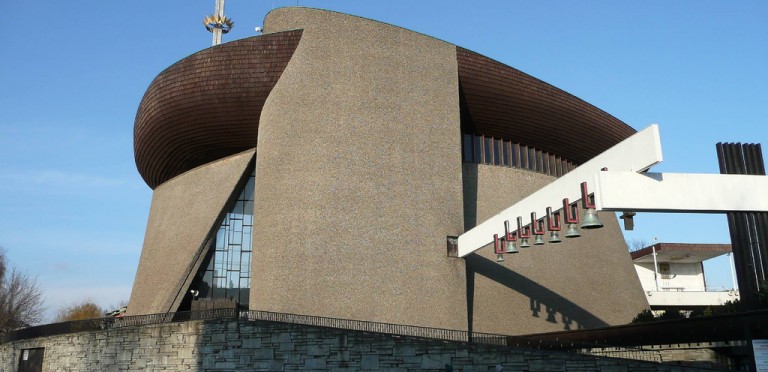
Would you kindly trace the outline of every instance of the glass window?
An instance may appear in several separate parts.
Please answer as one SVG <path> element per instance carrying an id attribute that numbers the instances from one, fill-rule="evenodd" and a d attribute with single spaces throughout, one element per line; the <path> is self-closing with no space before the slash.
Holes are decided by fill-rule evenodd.
<path id="1" fill-rule="evenodd" d="M 502 141 L 498 139 L 494 140 L 493 139 L 494 148 L 493 152 L 494 156 L 494 160 L 493 164 L 497 165 L 501 165 L 502 163 L 501 148 L 502 150 Z"/>
<path id="2" fill-rule="evenodd" d="M 201 268 L 195 288 L 200 291 L 197 299 L 230 299 L 236 301 L 242 309 L 247 309 L 250 284 L 250 273 L 253 215 L 254 208 L 253 195 L 256 174 L 252 173 L 232 207 L 224 217 L 213 239 L 206 266 Z"/>
<path id="3" fill-rule="evenodd" d="M 472 162 L 477 163 L 482 163 L 482 137 L 477 136 L 473 136 L 473 154 L 474 154 Z"/>
<path id="4" fill-rule="evenodd" d="M 251 201 L 253 200 L 255 181 L 255 177 L 251 176 L 253 177 L 250 177 L 246 184 L 243 194 L 241 196 L 240 200 L 244 200 Z"/>
<path id="5" fill-rule="evenodd" d="M 247 226 L 251 226 L 254 224 L 253 223 L 254 201 L 250 200 L 246 201 L 244 207 L 243 224 Z"/>
<path id="6" fill-rule="evenodd" d="M 463 160 L 464 162 L 469 163 L 473 162 L 473 140 L 471 134 L 462 134 Z"/>
<path id="7" fill-rule="evenodd" d="M 232 210 L 230 214 L 230 217 L 233 221 L 238 220 L 242 220 L 243 218 L 244 201 L 240 200 L 238 200 Z"/>
<path id="8" fill-rule="evenodd" d="M 537 170 L 537 166 L 536 152 L 534 148 L 531 147 L 527 149 L 529 154 L 528 161 L 528 169 L 533 170 Z"/>
<path id="9" fill-rule="evenodd" d="M 502 144 L 503 144 L 502 151 L 502 156 L 503 160 L 502 161 L 503 165 L 508 166 L 510 166 L 510 142 L 506 141 L 503 141 Z"/>
<path id="10" fill-rule="evenodd" d="M 483 141 L 484 151 L 484 156 L 483 163 L 490 164 L 492 164 L 492 157 L 493 159 L 492 150 L 492 140 L 493 139 L 484 137 L 484 143 Z"/>
<path id="11" fill-rule="evenodd" d="M 523 169 L 529 169 L 528 164 L 528 155 L 529 155 L 527 147 L 528 146 L 520 145 L 520 168 Z"/>
<path id="12" fill-rule="evenodd" d="M 514 167 L 520 168 L 521 167 L 519 151 L 519 145 L 515 143 L 511 143 L 511 165 Z"/>

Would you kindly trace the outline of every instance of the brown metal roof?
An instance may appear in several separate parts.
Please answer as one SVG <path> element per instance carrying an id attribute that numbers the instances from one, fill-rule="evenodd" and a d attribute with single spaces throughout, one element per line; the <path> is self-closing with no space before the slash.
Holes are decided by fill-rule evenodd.
<path id="1" fill-rule="evenodd" d="M 657 243 L 630 253 L 634 262 L 653 262 L 653 258 L 652 254 L 655 247 L 658 262 L 684 262 L 688 263 L 695 262 L 699 262 L 731 252 L 732 249 L 730 244 L 704 244 L 682 243 Z"/>
<path id="2" fill-rule="evenodd" d="M 458 71 L 463 109 L 462 125 L 464 131 L 499 138 L 509 139 L 551 153 L 559 155 L 578 164 L 585 162 L 636 132 L 633 128 L 594 106 L 562 90 L 513 68 L 463 48 L 457 48 Z"/>
<path id="3" fill-rule="evenodd" d="M 147 184 L 153 189 L 164 182 L 188 170 L 211 161 L 237 153 L 256 146 L 259 118 L 264 102 L 290 59 L 301 37 L 302 31 L 296 30 L 253 37 L 227 43 L 198 52 L 174 64 L 159 74 L 150 85 L 141 102 L 136 116 L 134 130 L 134 145 L 135 159 L 139 172 Z"/>
<path id="4" fill-rule="evenodd" d="M 198 52 L 176 63 L 161 73 L 151 84 L 144 96 L 137 112 L 134 131 L 135 160 L 140 173 L 151 189 L 192 168 L 256 146 L 259 116 L 266 99 L 291 57 L 301 37 L 302 31 L 297 30 L 259 36 L 227 43 Z M 462 48 L 457 48 L 458 74 L 461 98 L 463 131 L 507 139 L 557 155 L 576 163 L 583 163 L 634 133 L 632 128 L 607 113 L 568 93 L 506 65 Z"/>

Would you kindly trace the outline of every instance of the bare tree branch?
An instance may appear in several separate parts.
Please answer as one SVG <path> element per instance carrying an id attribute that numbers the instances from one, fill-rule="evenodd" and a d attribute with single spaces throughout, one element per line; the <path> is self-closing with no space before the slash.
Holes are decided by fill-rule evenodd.
<path id="1" fill-rule="evenodd" d="M 42 319 L 44 309 L 42 292 L 38 286 L 36 279 L 32 278 L 27 274 L 14 268 L 9 271 L 5 253 L 0 247 L 0 334 L 4 333 L 8 331 L 28 326 L 40 322 Z"/>

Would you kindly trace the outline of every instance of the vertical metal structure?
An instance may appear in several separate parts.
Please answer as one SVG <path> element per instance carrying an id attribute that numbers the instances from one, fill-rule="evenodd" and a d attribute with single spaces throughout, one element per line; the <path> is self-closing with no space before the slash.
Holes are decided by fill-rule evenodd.
<path id="1" fill-rule="evenodd" d="M 215 13 L 204 18 L 203 22 L 207 30 L 212 33 L 213 37 L 212 44 L 214 46 L 221 44 L 222 38 L 222 34 L 225 34 L 229 32 L 233 26 L 233 23 L 231 19 L 227 19 L 224 13 L 224 0 L 216 0 L 215 7 Z"/>
<path id="2" fill-rule="evenodd" d="M 222 27 L 214 27 L 212 31 L 213 38 L 212 43 L 213 46 L 221 44 L 222 36 Z M 215 10 L 214 15 L 220 19 L 224 17 L 224 0 L 216 0 L 215 6 Z"/>
<path id="3" fill-rule="evenodd" d="M 729 212 L 727 215 L 733 250 L 734 264 L 736 272 L 742 305 L 746 311 L 757 308 L 759 304 L 760 283 L 768 281 L 768 216 L 767 212 Z M 720 170 L 721 174 L 766 175 L 760 144 L 718 143 L 716 146 Z"/>

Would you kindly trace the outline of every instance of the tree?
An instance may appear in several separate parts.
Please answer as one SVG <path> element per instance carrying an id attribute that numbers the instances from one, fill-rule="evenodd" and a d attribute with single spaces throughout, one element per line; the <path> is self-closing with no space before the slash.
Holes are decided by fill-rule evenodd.
<path id="1" fill-rule="evenodd" d="M 104 310 L 97 305 L 87 299 L 85 302 L 78 304 L 69 306 L 59 310 L 54 322 L 61 322 L 91 319 L 99 318 L 103 317 Z"/>
<path id="2" fill-rule="evenodd" d="M 653 313 L 650 309 L 645 309 L 638 313 L 634 318 L 631 323 L 638 323 L 651 321 L 656 320 L 656 319 Z"/>
<path id="3" fill-rule="evenodd" d="M 643 239 L 634 239 L 630 242 L 631 241 L 626 241 L 628 249 L 630 252 L 634 252 L 649 246 L 650 245 L 647 240 Z"/>
<path id="4" fill-rule="evenodd" d="M 42 319 L 44 307 L 42 293 L 37 284 L 36 279 L 32 278 L 27 274 L 14 268 L 10 269 L 5 254 L 4 250 L 0 247 L 0 334 L 16 329 L 26 327 L 38 322 Z"/>
<path id="5" fill-rule="evenodd" d="M 682 319 L 686 319 L 685 315 L 682 314 L 679 310 L 675 309 L 670 309 L 672 310 L 665 310 L 663 314 L 662 314 L 657 318 L 660 320 L 671 320 Z"/>

